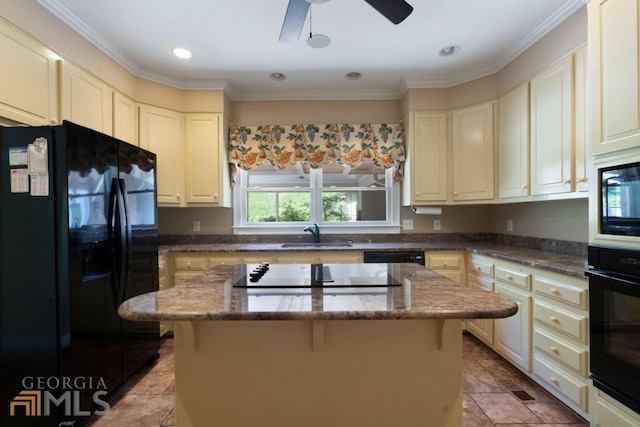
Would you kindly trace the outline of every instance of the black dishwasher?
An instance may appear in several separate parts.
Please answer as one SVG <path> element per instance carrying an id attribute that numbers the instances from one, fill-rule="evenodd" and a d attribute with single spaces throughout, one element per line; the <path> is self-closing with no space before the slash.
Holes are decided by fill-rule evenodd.
<path id="1" fill-rule="evenodd" d="M 425 259 L 424 252 L 420 251 L 364 251 L 364 263 L 417 263 L 424 266 L 425 264 Z"/>

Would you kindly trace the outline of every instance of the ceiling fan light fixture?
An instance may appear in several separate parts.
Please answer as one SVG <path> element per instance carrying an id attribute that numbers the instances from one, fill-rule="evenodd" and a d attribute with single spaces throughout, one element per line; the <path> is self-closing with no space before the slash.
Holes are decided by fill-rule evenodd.
<path id="1" fill-rule="evenodd" d="M 357 80 L 361 78 L 362 78 L 362 73 L 353 71 L 355 72 L 348 72 L 345 76 L 346 79 L 349 80 Z"/>
<path id="2" fill-rule="evenodd" d="M 459 45 L 448 45 L 441 49 L 439 53 L 440 56 L 452 56 L 458 53 L 461 49 Z"/>
<path id="3" fill-rule="evenodd" d="M 310 34 L 310 35 L 307 39 L 307 43 L 310 47 L 317 48 L 324 48 L 328 46 L 331 42 L 330 37 L 324 34 L 320 33 Z"/>
<path id="4" fill-rule="evenodd" d="M 188 50 L 184 48 L 181 48 L 177 47 L 172 49 L 172 53 L 177 57 L 183 59 L 188 59 L 192 57 L 192 53 Z"/>
<path id="5" fill-rule="evenodd" d="M 286 80 L 287 76 L 285 74 L 277 72 L 274 72 L 268 75 L 271 80 L 278 81 L 282 81 Z"/>

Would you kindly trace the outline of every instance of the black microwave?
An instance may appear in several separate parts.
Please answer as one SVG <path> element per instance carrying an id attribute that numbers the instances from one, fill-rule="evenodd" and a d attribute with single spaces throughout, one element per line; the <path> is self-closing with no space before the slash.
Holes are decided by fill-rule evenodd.
<path id="1" fill-rule="evenodd" d="M 600 221 L 600 229 L 602 234 L 640 236 L 640 162 L 629 164 L 599 169 L 599 173 L 601 192 Z"/>

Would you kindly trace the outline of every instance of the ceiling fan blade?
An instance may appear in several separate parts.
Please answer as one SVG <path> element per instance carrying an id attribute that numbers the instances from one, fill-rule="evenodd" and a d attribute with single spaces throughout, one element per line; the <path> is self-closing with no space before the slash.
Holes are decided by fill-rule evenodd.
<path id="1" fill-rule="evenodd" d="M 305 22 L 310 5 L 310 3 L 305 0 L 289 0 L 289 2 L 283 23 L 279 40 L 282 42 L 294 42 L 298 40 Z"/>
<path id="2" fill-rule="evenodd" d="M 413 11 L 413 7 L 404 0 L 364 0 L 394 24 L 398 24 L 405 20 Z"/>

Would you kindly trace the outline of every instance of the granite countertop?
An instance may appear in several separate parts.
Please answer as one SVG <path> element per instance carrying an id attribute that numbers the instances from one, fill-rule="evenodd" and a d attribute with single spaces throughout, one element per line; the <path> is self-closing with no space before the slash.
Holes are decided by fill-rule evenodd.
<path id="1" fill-rule="evenodd" d="M 159 320 L 182 321 L 215 320 L 323 320 L 444 319 L 501 318 L 511 316 L 517 312 L 517 304 L 511 299 L 495 293 L 464 287 L 436 273 L 417 264 L 391 264 L 389 275 L 400 282 L 400 286 L 347 288 L 314 287 L 302 288 L 243 288 L 233 287 L 233 277 L 237 277 L 239 265 L 219 265 L 199 276 L 169 289 L 137 296 L 124 302 L 118 310 L 121 317 L 131 320 Z M 300 268 L 292 264 L 290 268 Z"/>
<path id="2" fill-rule="evenodd" d="M 285 247 L 280 243 L 218 243 L 165 245 L 160 247 L 160 252 L 238 252 L 275 251 L 338 251 L 351 250 L 364 251 L 373 250 L 377 251 L 430 250 L 464 250 L 472 253 L 489 256 L 523 265 L 579 278 L 583 278 L 587 265 L 586 257 L 532 249 L 496 243 L 488 243 L 473 241 L 458 241 L 456 242 L 400 243 L 391 242 L 385 243 L 354 243 L 350 246 L 305 246 Z"/>

